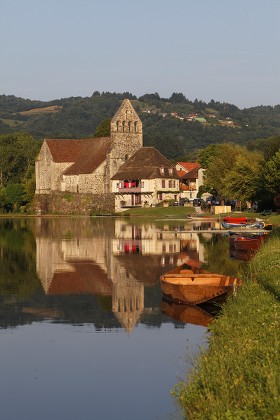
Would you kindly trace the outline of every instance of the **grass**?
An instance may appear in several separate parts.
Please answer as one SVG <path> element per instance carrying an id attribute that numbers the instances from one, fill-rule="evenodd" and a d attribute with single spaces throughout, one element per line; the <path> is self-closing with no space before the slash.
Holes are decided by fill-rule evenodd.
<path id="1" fill-rule="evenodd" d="M 221 314 L 210 328 L 209 345 L 207 350 L 202 351 L 192 370 L 187 376 L 186 381 L 181 381 L 172 391 L 175 398 L 184 411 L 187 419 L 280 419 L 280 365 L 279 361 L 280 325 L 279 279 L 280 249 L 280 228 L 276 228 L 271 234 L 271 238 L 264 244 L 250 264 L 245 284 L 239 289 L 237 296 L 231 298 L 223 307 Z"/>
<path id="2" fill-rule="evenodd" d="M 136 208 L 132 208 L 123 212 L 119 213 L 119 215 L 135 217 L 156 218 L 164 218 L 168 217 L 181 218 L 185 218 L 195 213 L 194 207 L 190 206 L 191 207 L 177 206 L 171 206 L 167 207 L 158 207 Z"/>

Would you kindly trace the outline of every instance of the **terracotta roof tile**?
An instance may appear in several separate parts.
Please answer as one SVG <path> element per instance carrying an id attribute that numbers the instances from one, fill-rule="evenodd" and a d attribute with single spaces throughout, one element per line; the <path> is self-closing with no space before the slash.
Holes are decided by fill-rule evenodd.
<path id="1" fill-rule="evenodd" d="M 64 175 L 69 175 L 88 174 L 94 172 L 97 168 L 106 158 L 106 156 L 109 151 L 111 143 L 110 141 L 110 137 L 104 137 L 102 138 L 98 138 L 88 139 L 83 141 L 83 145 L 79 154 L 74 164 L 64 172 Z"/>
<path id="2" fill-rule="evenodd" d="M 75 162 L 75 161 L 81 150 L 84 140 L 78 139 L 80 140 L 60 139 L 44 139 L 47 145 L 53 158 L 53 161 L 57 163 L 68 162 Z"/>
<path id="3" fill-rule="evenodd" d="M 62 163 L 66 162 L 73 163 L 64 173 L 66 175 L 75 175 L 92 173 L 105 159 L 110 147 L 110 137 L 104 137 L 102 138 L 96 138 L 72 140 L 68 139 L 46 139 L 46 142 L 52 155 L 54 162 L 58 163 Z"/>
<path id="4" fill-rule="evenodd" d="M 178 162 L 178 166 L 179 165 L 184 168 L 187 172 L 189 172 L 195 169 L 199 169 L 200 168 L 200 164 L 196 162 Z"/>
<path id="5" fill-rule="evenodd" d="M 156 149 L 153 147 L 142 147 L 130 158 L 121 166 L 119 170 L 111 179 L 117 180 L 132 179 L 142 179 L 165 178 L 177 178 L 177 172 L 174 165 L 167 159 Z M 172 174 L 169 173 L 169 169 L 173 170 Z M 163 172 L 162 174 L 160 168 L 163 168 Z"/>

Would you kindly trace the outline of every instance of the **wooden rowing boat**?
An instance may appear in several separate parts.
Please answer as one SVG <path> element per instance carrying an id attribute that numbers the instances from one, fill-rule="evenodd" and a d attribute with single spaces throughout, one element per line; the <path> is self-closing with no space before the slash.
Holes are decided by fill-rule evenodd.
<path id="1" fill-rule="evenodd" d="M 218 300 L 218 298 L 227 294 L 235 289 L 240 284 L 240 280 L 235 277 L 208 272 L 200 268 L 194 268 L 187 264 L 184 264 L 171 270 L 160 277 L 161 287 L 163 295 L 172 300 L 179 303 L 185 303 L 191 305 L 195 305 L 214 300 Z"/>

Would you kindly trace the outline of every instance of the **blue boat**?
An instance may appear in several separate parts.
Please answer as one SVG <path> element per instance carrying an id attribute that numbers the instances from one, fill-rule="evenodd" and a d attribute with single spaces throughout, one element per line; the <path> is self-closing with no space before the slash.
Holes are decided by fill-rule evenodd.
<path id="1" fill-rule="evenodd" d="M 262 221 L 251 222 L 232 223 L 228 223 L 224 221 L 222 221 L 221 224 L 222 228 L 229 230 L 236 229 L 264 229 L 265 227 L 265 223 Z"/>

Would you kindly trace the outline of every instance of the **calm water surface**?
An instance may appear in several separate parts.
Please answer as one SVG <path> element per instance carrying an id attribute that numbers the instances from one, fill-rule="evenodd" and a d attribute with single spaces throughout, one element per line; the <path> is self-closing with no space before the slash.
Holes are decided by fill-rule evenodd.
<path id="1" fill-rule="evenodd" d="M 242 263 L 229 257 L 228 237 L 222 234 L 202 233 L 195 229 L 191 234 L 184 231 L 199 227 L 183 221 L 169 221 L 145 223 L 122 219 L 98 218 L 32 218 L 28 219 L 0 219 L 0 338 L 1 342 L 0 383 L 1 418 L 8 420 L 24 418 L 31 420 L 122 419 L 178 419 L 182 418 L 170 395 L 172 388 L 191 366 L 201 346 L 206 345 L 207 327 L 213 316 L 212 308 L 204 307 L 203 311 L 172 305 L 162 300 L 159 282 L 160 275 L 172 267 L 184 261 L 200 260 L 208 270 L 234 275 L 242 273 Z M 202 228 L 210 228 L 209 223 Z"/>

